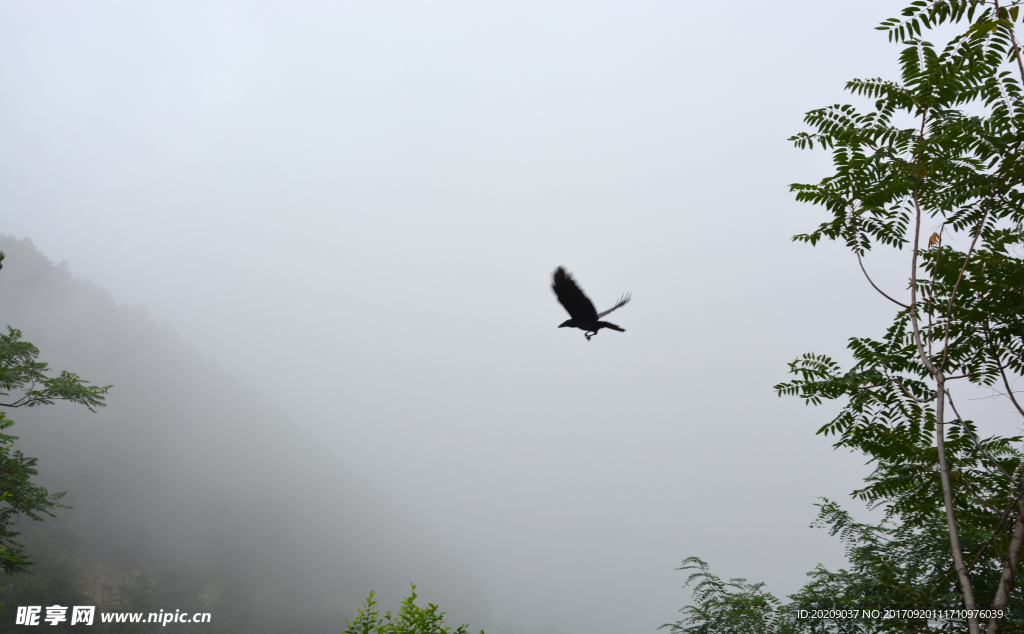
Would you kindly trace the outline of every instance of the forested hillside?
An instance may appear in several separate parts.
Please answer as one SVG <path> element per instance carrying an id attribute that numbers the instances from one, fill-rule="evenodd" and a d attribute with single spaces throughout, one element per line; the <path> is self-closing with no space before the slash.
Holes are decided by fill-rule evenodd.
<path id="1" fill-rule="evenodd" d="M 28 241 L 0 236 L 0 248 L 7 256 L 0 277 L 0 326 L 12 325 L 41 350 L 40 360 L 99 384 L 113 384 L 105 407 L 96 413 L 63 405 L 10 411 L 19 450 L 39 458 L 38 482 L 52 491 L 69 491 L 64 503 L 74 507 L 43 523 L 22 522 L 19 526 L 38 574 L 2 579 L 0 631 L 14 630 L 16 605 L 85 604 L 111 610 L 187 610 L 211 612 L 213 621 L 203 631 L 261 632 L 340 631 L 371 588 L 389 605 L 417 582 L 424 598 L 441 604 L 457 622 L 483 623 L 482 598 L 470 575 L 366 479 L 357 478 L 290 420 L 279 406 L 296 399 L 332 399 L 331 394 L 281 394 L 271 386 L 245 385 L 149 317 L 144 309 L 117 305 L 107 292 L 90 282 L 74 279 L 66 264 L 54 265 Z M 345 403 L 337 402 L 337 425 L 346 425 Z M 117 625 L 116 632 L 134 631 L 130 625 Z"/>

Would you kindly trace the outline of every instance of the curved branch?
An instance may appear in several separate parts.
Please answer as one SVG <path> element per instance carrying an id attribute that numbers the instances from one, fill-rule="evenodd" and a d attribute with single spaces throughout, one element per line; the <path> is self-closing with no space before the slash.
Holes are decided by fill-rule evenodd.
<path id="1" fill-rule="evenodd" d="M 973 567 L 977 562 L 986 549 L 990 546 L 999 533 L 1014 507 L 1017 506 L 1024 495 L 1024 488 L 1018 495 L 1008 506 L 1001 516 L 1001 519 L 992 535 L 988 541 L 978 552 L 968 568 L 969 569 Z"/>
<path id="2" fill-rule="evenodd" d="M 1010 386 L 1006 375 L 1004 370 L 1004 366 L 1000 364 L 999 367 L 1000 374 L 1006 387 L 1007 391 L 1006 393 L 1022 416 L 1024 416 L 1024 410 L 1013 395 L 1014 393 Z"/>
<path id="3" fill-rule="evenodd" d="M 1015 56 L 1017 62 L 1022 82 L 1024 84 L 1024 62 L 1022 62 L 1021 51 L 1020 47 L 1016 41 L 1014 29 L 1012 27 L 1008 29 Z M 995 0 L 994 5 L 996 9 L 996 16 L 998 19 L 999 10 L 1000 8 L 998 0 Z"/>
<path id="4" fill-rule="evenodd" d="M 945 391 L 946 396 L 949 400 L 950 405 L 962 427 L 968 432 L 979 452 L 994 465 L 1012 482 L 1013 478 L 982 446 L 976 435 L 964 421 L 959 414 L 947 387 Z"/>
<path id="5" fill-rule="evenodd" d="M 879 288 L 873 281 L 868 274 L 863 264 L 861 255 L 859 251 L 856 251 L 858 262 L 863 273 L 873 288 L 883 296 L 898 305 L 905 309 L 909 309 L 910 306 L 894 299 Z"/>
<path id="6" fill-rule="evenodd" d="M 998 354 L 996 354 L 997 364 L 1002 379 L 1007 391 L 1006 393 L 1018 411 L 1024 417 L 1024 410 L 1013 395 L 1013 391 L 1008 381 L 1005 371 L 1005 366 L 1002 362 Z M 991 327 L 987 318 L 984 323 L 986 335 L 991 339 Z"/>
<path id="7" fill-rule="evenodd" d="M 944 429 L 944 406 L 946 398 L 943 371 L 941 367 L 936 367 L 925 350 L 921 340 L 917 301 L 918 261 L 920 247 L 921 209 L 917 183 L 913 190 L 915 217 L 914 237 L 911 268 L 911 299 L 909 313 L 911 320 L 914 342 L 923 363 L 936 381 L 937 395 L 935 414 L 935 437 L 940 479 L 951 550 L 965 608 L 971 613 L 976 609 L 976 602 L 970 577 L 964 558 L 953 502 L 945 444 Z M 921 114 L 921 128 L 918 143 L 918 162 L 924 143 L 923 138 L 929 110 L 925 108 Z M 981 634 L 978 618 L 968 615 L 968 627 L 970 634 Z M 949 331 L 947 326 L 947 343 Z"/>
<path id="8" fill-rule="evenodd" d="M 964 487 L 970 496 L 983 506 L 994 512 L 999 513 L 998 509 L 991 503 L 980 496 L 969 484 L 962 470 L 958 469 L 959 478 L 958 483 Z"/>
<path id="9" fill-rule="evenodd" d="M 983 231 L 993 205 L 992 202 L 994 193 L 987 198 L 985 212 L 979 224 L 967 253 L 955 284 L 950 294 L 946 319 L 943 355 L 940 368 L 944 370 L 947 360 L 951 318 L 952 320 L 952 310 L 956 294 L 976 245 Z M 996 190 L 1001 190 L 1005 184 L 1016 161 L 1012 161 L 1004 173 Z M 915 241 L 915 258 L 917 245 Z M 915 192 L 915 205 L 916 203 L 916 190 Z M 1018 144 L 1018 152 L 1020 148 Z"/>
<path id="10" fill-rule="evenodd" d="M 924 404 L 936 399 L 934 397 L 927 399 L 920 399 L 911 394 L 907 387 L 897 379 L 890 376 L 883 368 L 883 372 L 889 381 L 898 385 L 907 397 L 919 403 Z"/>

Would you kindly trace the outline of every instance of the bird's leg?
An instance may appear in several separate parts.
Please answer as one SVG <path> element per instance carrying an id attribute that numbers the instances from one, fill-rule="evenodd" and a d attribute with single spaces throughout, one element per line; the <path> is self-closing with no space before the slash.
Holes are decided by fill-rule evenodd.
<path id="1" fill-rule="evenodd" d="M 591 340 L 592 336 L 596 335 L 598 333 L 594 332 L 586 332 L 585 335 L 586 339 L 589 341 Z"/>

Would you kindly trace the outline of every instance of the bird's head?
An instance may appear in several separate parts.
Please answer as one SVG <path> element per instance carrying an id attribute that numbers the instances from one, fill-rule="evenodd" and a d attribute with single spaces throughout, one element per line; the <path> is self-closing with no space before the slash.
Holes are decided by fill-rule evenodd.
<path id="1" fill-rule="evenodd" d="M 564 322 L 558 326 L 558 328 L 569 327 L 574 327 L 574 320 L 570 319 Z"/>

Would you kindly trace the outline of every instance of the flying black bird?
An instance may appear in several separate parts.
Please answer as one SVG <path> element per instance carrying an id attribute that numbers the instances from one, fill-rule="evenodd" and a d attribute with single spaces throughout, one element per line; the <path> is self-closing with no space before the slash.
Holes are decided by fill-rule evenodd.
<path id="1" fill-rule="evenodd" d="M 585 335 L 588 342 L 602 327 L 622 332 L 626 331 L 622 328 L 609 322 L 599 321 L 599 319 L 628 303 L 631 296 L 627 294 L 622 296 L 616 305 L 606 311 L 598 313 L 590 299 L 583 293 L 570 274 L 565 271 L 563 267 L 559 267 L 554 273 L 552 287 L 559 301 L 572 318 L 565 321 L 558 328 L 574 327 L 585 331 Z"/>

